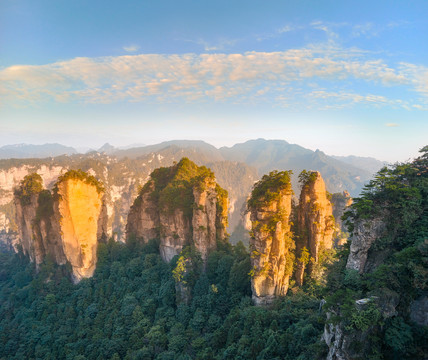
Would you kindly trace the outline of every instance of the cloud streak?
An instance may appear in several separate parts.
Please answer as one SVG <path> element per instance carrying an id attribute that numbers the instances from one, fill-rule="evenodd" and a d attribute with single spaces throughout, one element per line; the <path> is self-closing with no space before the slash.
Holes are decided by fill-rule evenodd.
<path id="1" fill-rule="evenodd" d="M 417 110 L 425 107 L 428 96 L 428 68 L 403 63 L 393 68 L 381 59 L 371 59 L 365 52 L 355 49 L 342 49 L 335 47 L 309 47 L 278 52 L 249 52 L 242 54 L 195 54 L 171 55 L 149 54 L 94 58 L 77 58 L 45 65 L 17 65 L 0 70 L 0 97 L 6 104 L 27 104 L 43 101 L 105 103 L 123 101 L 136 102 L 217 101 L 246 102 L 267 100 L 275 105 L 283 106 L 281 99 L 287 98 L 287 102 L 298 104 L 312 99 L 321 108 L 327 106 L 340 107 L 358 104 L 411 108 Z M 384 93 L 386 89 L 398 87 L 408 93 L 417 92 L 421 97 L 421 103 L 388 98 Z M 362 83 L 371 90 L 363 94 L 349 93 L 349 85 L 352 81 Z M 323 87 L 314 88 L 313 81 L 323 83 Z M 294 93 L 289 90 L 295 87 L 301 90 Z"/>

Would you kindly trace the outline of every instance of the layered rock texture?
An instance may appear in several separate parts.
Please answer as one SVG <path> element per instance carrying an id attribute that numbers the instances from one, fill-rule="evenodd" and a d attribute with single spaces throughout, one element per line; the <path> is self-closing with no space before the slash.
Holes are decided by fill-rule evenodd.
<path id="1" fill-rule="evenodd" d="M 354 223 L 354 231 L 351 239 L 350 252 L 348 258 L 346 268 L 356 270 L 360 273 L 363 273 L 367 271 L 366 267 L 369 253 L 369 251 L 376 239 L 380 238 L 386 231 L 386 225 L 384 220 L 385 216 L 381 216 L 370 220 L 360 219 Z"/>
<path id="2" fill-rule="evenodd" d="M 210 170 L 203 166 L 199 167 L 188 159 L 184 157 L 180 162 L 171 167 L 155 169 L 152 173 L 150 179 L 141 190 L 130 210 L 126 229 L 128 238 L 134 237 L 146 243 L 152 239 L 160 239 L 160 252 L 163 259 L 168 262 L 182 251 L 185 246 L 192 245 L 200 253 L 203 260 L 205 261 L 210 251 L 215 250 L 217 241 L 222 241 L 226 238 L 227 215 L 228 202 L 227 197 L 227 192 L 216 183 L 214 175 Z"/>
<path id="3" fill-rule="evenodd" d="M 312 272 L 314 265 L 318 263 L 321 255 L 323 251 L 331 249 L 333 245 L 334 220 L 331 203 L 327 196 L 325 184 L 319 172 L 302 172 L 300 176 L 302 187 L 297 214 L 297 225 L 296 252 L 297 258 L 295 276 L 297 284 L 302 286 L 305 272 L 309 274 Z"/>
<path id="4" fill-rule="evenodd" d="M 98 182 L 94 178 L 85 176 L 78 172 L 69 172 L 60 178 L 56 186 L 58 198 L 58 202 L 57 206 L 60 216 L 60 223 L 62 243 L 65 256 L 72 266 L 74 278 L 78 281 L 83 278 L 92 276 L 95 269 L 97 258 L 96 254 L 98 241 L 106 232 L 106 212 L 103 206 L 103 190 Z"/>
<path id="5" fill-rule="evenodd" d="M 278 296 L 284 295 L 288 292 L 289 281 L 293 268 L 294 257 L 293 253 L 294 245 L 290 228 L 290 223 L 292 192 L 290 180 L 290 172 L 279 172 L 275 171 L 265 176 L 255 185 L 248 203 L 252 225 L 250 245 L 252 270 L 251 274 L 252 298 L 255 305 L 268 305 Z"/>
<path id="6" fill-rule="evenodd" d="M 24 253 L 38 266 L 49 255 L 55 263 L 62 265 L 69 261 L 72 268 L 72 275 L 75 283 L 86 277 L 91 277 L 95 269 L 97 257 L 96 253 L 98 241 L 105 238 L 107 221 L 106 210 L 103 200 L 103 189 L 101 185 L 95 178 L 80 171 L 70 171 L 59 177 L 55 186 L 53 195 L 50 191 L 43 189 L 41 177 L 37 174 L 26 175 L 20 186 L 15 192 L 16 216 L 19 232 L 19 243 Z"/>
<path id="7" fill-rule="evenodd" d="M 334 193 L 331 197 L 331 201 L 333 208 L 333 215 L 335 219 L 336 229 L 335 228 L 334 242 L 335 246 L 343 246 L 348 240 L 349 235 L 345 226 L 342 220 L 342 217 L 347 209 L 352 205 L 353 201 L 348 191 L 344 191 L 340 193 Z"/>

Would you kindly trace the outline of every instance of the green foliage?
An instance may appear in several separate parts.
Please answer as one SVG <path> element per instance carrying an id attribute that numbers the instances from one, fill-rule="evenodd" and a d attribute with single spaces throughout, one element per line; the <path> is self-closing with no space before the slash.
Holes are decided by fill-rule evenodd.
<path id="1" fill-rule="evenodd" d="M 310 171 L 304 170 L 299 174 L 298 179 L 299 183 L 302 188 L 306 186 L 308 186 L 312 183 L 317 179 L 317 172 L 313 171 Z M 331 193 L 330 196 L 331 198 Z"/>
<path id="2" fill-rule="evenodd" d="M 173 214 L 176 209 L 182 210 L 186 216 L 190 218 L 193 212 L 193 206 L 194 202 L 193 189 L 204 190 L 206 182 L 212 182 L 215 178 L 213 172 L 204 166 L 199 167 L 187 158 L 182 158 L 178 163 L 170 167 L 163 167 L 155 169 L 150 175 L 151 179 L 143 186 L 137 198 L 134 203 L 134 206 L 138 206 L 142 200 L 142 196 L 146 193 L 150 193 L 151 200 L 158 204 L 160 209 L 167 214 Z M 226 196 L 227 202 L 227 192 L 217 185 L 216 187 L 218 195 L 221 200 L 219 206 L 223 205 L 224 201 L 223 197 Z"/>
<path id="3" fill-rule="evenodd" d="M 54 187 L 54 196 L 58 196 L 58 185 L 63 182 L 71 179 L 78 180 L 85 182 L 86 184 L 94 186 L 99 194 L 103 193 L 105 189 L 104 188 L 103 184 L 93 176 L 85 172 L 80 169 L 76 170 L 70 170 L 68 171 L 64 174 L 58 177 L 58 179 Z"/>
<path id="4" fill-rule="evenodd" d="M 48 218 L 54 213 L 53 204 L 53 197 L 50 191 L 48 190 L 44 190 L 42 191 L 41 191 L 38 197 L 38 206 L 36 212 L 36 217 L 35 221 L 37 222 L 41 220 L 43 218 L 47 219 Z"/>
<path id="5" fill-rule="evenodd" d="M 134 240 L 125 245 L 111 240 L 104 244 L 99 244 L 97 268 L 93 278 L 83 280 L 75 286 L 63 274 L 62 269 L 51 262 L 43 264 L 39 273 L 35 274 L 33 265 L 18 255 L 0 254 L 0 357 L 11 359 L 35 358 L 58 359 L 238 359 L 314 359 L 325 355 L 325 346 L 318 342 L 324 326 L 319 311 L 319 299 L 305 297 L 300 295 L 287 297 L 269 309 L 254 307 L 251 303 L 251 288 L 248 274 L 250 267 L 250 256 L 241 242 L 234 247 L 223 245 L 209 255 L 205 272 L 194 271 L 191 290 L 192 296 L 189 304 L 176 304 L 174 269 L 180 261 L 165 264 L 158 254 L 155 242 L 143 246 Z M 195 262 L 192 249 L 188 248 L 180 255 Z M 186 272 L 182 279 L 187 280 L 189 263 L 185 262 Z"/>
<path id="6" fill-rule="evenodd" d="M 25 176 L 21 182 L 19 187 L 15 190 L 14 194 L 20 201 L 22 205 L 27 205 L 31 203 L 31 199 L 33 195 L 39 194 L 43 189 L 43 181 L 40 175 L 36 173 L 32 173 Z"/>
<path id="7" fill-rule="evenodd" d="M 278 200 L 280 196 L 281 191 L 286 191 L 292 194 L 290 178 L 292 171 L 280 171 L 275 170 L 266 175 L 264 175 L 260 181 L 256 182 L 253 188 L 250 199 L 248 201 L 248 208 L 255 208 L 269 204 L 272 201 Z"/>
<path id="8" fill-rule="evenodd" d="M 374 242 L 369 251 L 367 260 L 377 264 L 360 275 L 358 271 L 344 268 L 349 254 L 349 243 L 338 255 L 339 261 L 332 266 L 325 291 L 328 295 L 326 307 L 334 314 L 332 321 L 343 324 L 350 335 L 358 337 L 362 333 L 367 335 L 373 358 L 394 359 L 398 358 L 409 359 L 422 358 L 427 353 L 426 338 L 427 334 L 424 328 L 411 322 L 409 318 L 409 308 L 412 301 L 423 295 L 428 283 L 428 245 L 426 241 L 428 235 L 428 147 L 424 147 L 420 157 L 411 162 L 383 168 L 365 188 L 360 198 L 356 199 L 344 217 L 351 232 L 356 221 L 369 227 L 372 220 L 383 221 L 386 226 L 385 233 Z M 364 298 L 372 299 L 369 303 L 358 310 L 355 301 Z M 376 263 L 377 258 L 382 258 L 381 262 Z"/>

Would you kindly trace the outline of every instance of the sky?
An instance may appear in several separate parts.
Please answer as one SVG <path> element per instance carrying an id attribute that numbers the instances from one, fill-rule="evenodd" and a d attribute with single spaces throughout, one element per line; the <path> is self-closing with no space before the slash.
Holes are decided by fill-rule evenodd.
<path id="1" fill-rule="evenodd" d="M 253 0 L 193 0 L 141 0 L 137 1 L 85 0 L 0 0 L 0 145 L 23 143 L 40 144 L 57 142 L 68 146 L 97 148 L 108 142 L 116 147 L 134 143 L 151 144 L 174 139 L 199 139 L 219 147 L 257 138 L 280 139 L 329 154 L 368 156 L 392 162 L 405 161 L 418 155 L 418 150 L 428 142 L 428 1 L 401 1 Z"/>

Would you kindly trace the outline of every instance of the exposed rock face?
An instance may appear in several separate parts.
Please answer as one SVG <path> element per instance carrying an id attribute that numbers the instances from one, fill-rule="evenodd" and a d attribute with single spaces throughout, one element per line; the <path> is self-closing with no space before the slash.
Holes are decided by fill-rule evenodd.
<path id="1" fill-rule="evenodd" d="M 257 305 L 268 305 L 278 296 L 283 296 L 288 292 L 289 280 L 293 267 L 293 253 L 294 243 L 291 238 L 290 221 L 292 192 L 289 172 L 272 172 L 264 176 L 254 187 L 251 197 L 248 202 L 248 207 L 251 214 L 252 230 L 250 244 L 252 271 L 252 278 L 251 282 L 253 302 Z"/>
<path id="2" fill-rule="evenodd" d="M 160 252 L 161 256 L 165 262 L 169 262 L 175 256 L 180 254 L 184 246 L 190 245 L 192 236 L 191 231 L 191 223 L 189 217 L 185 216 L 184 211 L 180 209 L 176 209 L 171 213 L 161 211 L 160 216 L 161 231 L 160 238 Z"/>
<path id="3" fill-rule="evenodd" d="M 320 254 L 324 250 L 331 249 L 333 245 L 334 219 L 332 213 L 332 206 L 328 198 L 324 182 L 319 172 L 309 172 L 303 182 L 297 216 L 298 223 L 297 230 L 299 238 L 296 242 L 296 252 L 298 260 L 295 275 L 297 284 L 301 286 L 303 283 L 303 279 L 305 271 L 310 274 L 313 268 L 313 264 L 318 263 Z"/>
<path id="4" fill-rule="evenodd" d="M 216 184 L 213 178 L 206 177 L 202 186 L 198 186 L 193 189 L 193 194 L 195 203 L 193 211 L 192 221 L 193 235 L 193 242 L 197 250 L 201 253 L 202 259 L 206 259 L 209 252 L 216 248 L 216 237 L 217 233 L 216 226 L 217 199 Z"/>
<path id="5" fill-rule="evenodd" d="M 96 180 L 81 172 L 69 172 L 60 178 L 55 187 L 55 193 L 53 197 L 49 190 L 43 190 L 41 178 L 37 173 L 26 176 L 15 193 L 16 216 L 19 230 L 19 242 L 25 254 L 38 266 L 49 255 L 57 264 L 62 265 L 68 261 L 72 267 L 74 281 L 78 282 L 84 277 L 91 277 L 95 269 L 97 257 L 96 253 L 98 241 L 105 236 L 107 217 L 101 188 L 96 186 Z"/>
<path id="6" fill-rule="evenodd" d="M 91 277 L 95 269 L 97 258 L 96 254 L 98 241 L 102 236 L 105 230 L 106 217 L 105 211 L 103 211 L 103 193 L 98 191 L 96 187 L 79 179 L 70 178 L 63 181 L 58 184 L 58 190 L 59 200 L 57 205 L 60 216 L 60 224 L 64 254 L 71 265 L 73 270 L 73 275 L 76 281 L 80 281 L 83 277 Z"/>
<path id="7" fill-rule="evenodd" d="M 23 253 L 28 256 L 32 262 L 36 262 L 36 264 L 40 264 L 43 260 L 45 252 L 40 241 L 34 241 L 33 236 L 33 224 L 35 220 L 38 203 L 38 193 L 31 195 L 27 202 L 23 203 L 20 198 L 15 198 L 16 215 L 18 227 L 18 234 Z"/>
<path id="8" fill-rule="evenodd" d="M 127 231 L 127 238 L 134 236 L 145 243 L 154 238 L 160 238 L 160 253 L 164 261 L 169 262 L 174 256 L 179 255 L 185 246 L 193 245 L 205 261 L 210 251 L 215 249 L 217 240 L 221 241 L 225 239 L 226 235 L 228 201 L 227 200 L 227 192 L 217 185 L 213 173 L 205 167 L 199 167 L 185 157 L 180 162 L 170 168 L 160 168 L 151 173 L 151 178 L 142 189 L 134 203 L 128 216 Z"/>
<path id="9" fill-rule="evenodd" d="M 157 203 L 153 200 L 151 195 L 155 189 L 154 186 L 154 181 L 150 180 L 146 185 L 147 191 L 141 193 L 140 198 L 136 200 L 130 209 L 127 222 L 126 229 L 127 236 L 134 236 L 141 239 L 146 243 L 152 239 L 159 238 L 160 234 L 160 218 Z"/>
<path id="10" fill-rule="evenodd" d="M 380 216 L 379 218 L 367 220 L 368 221 L 361 220 L 355 223 L 354 224 L 354 231 L 351 240 L 350 253 L 347 262 L 346 268 L 356 270 L 360 273 L 365 272 L 365 268 L 368 256 L 369 250 L 375 240 L 382 236 L 386 229 L 385 223 Z"/>
<path id="11" fill-rule="evenodd" d="M 348 241 L 348 237 L 346 232 L 347 230 L 344 225 L 342 219 L 341 219 L 345 211 L 353 204 L 353 200 L 350 196 L 349 192 L 345 191 L 341 193 L 336 193 L 332 194 L 331 202 L 333 207 L 333 215 L 335 219 L 336 227 L 336 234 L 334 240 L 336 246 L 342 246 Z"/>

